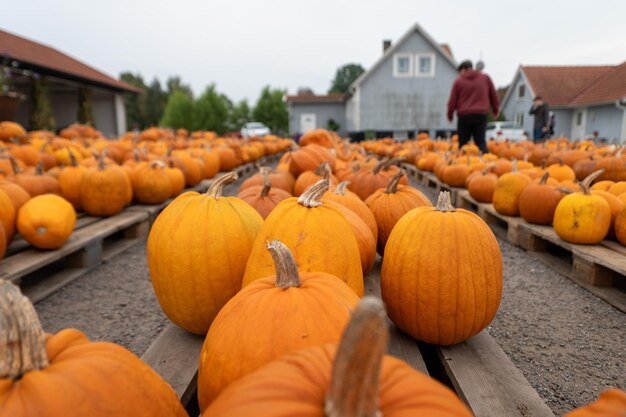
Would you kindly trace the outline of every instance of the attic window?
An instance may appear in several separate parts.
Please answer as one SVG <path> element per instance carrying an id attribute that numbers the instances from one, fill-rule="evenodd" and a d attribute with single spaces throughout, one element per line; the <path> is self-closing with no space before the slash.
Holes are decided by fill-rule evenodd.
<path id="1" fill-rule="evenodd" d="M 433 77 L 435 73 L 435 55 L 428 53 L 423 53 L 421 54 L 416 54 L 415 58 L 416 66 L 416 70 L 415 77 Z"/>
<path id="2" fill-rule="evenodd" d="M 525 97 L 525 86 L 524 84 L 520 84 L 518 87 L 518 98 L 522 98 Z"/>
<path id="3" fill-rule="evenodd" d="M 411 77 L 413 70 L 413 56 L 410 54 L 395 54 L 393 64 L 393 73 L 394 77 Z"/>

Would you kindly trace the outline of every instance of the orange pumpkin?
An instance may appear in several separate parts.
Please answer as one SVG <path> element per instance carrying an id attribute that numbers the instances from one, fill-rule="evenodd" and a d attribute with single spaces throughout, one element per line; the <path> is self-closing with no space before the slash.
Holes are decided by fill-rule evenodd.
<path id="1" fill-rule="evenodd" d="M 31 198 L 27 191 L 17 184 L 13 182 L 5 180 L 0 180 L 0 190 L 4 191 L 9 197 L 14 205 L 15 211 L 17 213 L 23 204 Z"/>
<path id="2" fill-rule="evenodd" d="M 497 181 L 493 196 L 493 206 L 496 211 L 501 214 L 511 216 L 519 216 L 519 197 L 524 188 L 530 184 L 531 182 L 530 178 L 523 174 L 517 172 L 517 164 L 514 160 L 512 172 L 504 174 Z"/>
<path id="3" fill-rule="evenodd" d="M 132 201 L 132 187 L 129 179 L 124 169 L 116 165 L 108 166 L 105 165 L 103 156 L 100 156 L 97 168 L 88 170 L 84 172 L 80 188 L 80 203 L 84 211 L 93 216 L 111 216 L 122 211 L 129 200 L 129 194 Z"/>
<path id="4" fill-rule="evenodd" d="M 202 417 L 276 417 L 293 416 L 304 417 L 335 416 L 371 416 L 398 417 L 413 416 L 468 417 L 472 414 L 450 389 L 393 357 L 384 355 L 389 336 L 384 309 L 379 301 L 367 296 L 359 303 L 338 345 L 324 345 L 301 350 L 285 357 L 233 383 L 203 412 Z"/>
<path id="5" fill-rule="evenodd" d="M 313 171 L 306 171 L 300 174 L 296 180 L 293 188 L 294 196 L 299 196 L 308 188 L 318 181 L 324 178 L 329 178 L 330 180 L 331 187 L 337 184 L 338 182 L 336 177 L 332 175 L 328 162 L 323 162 L 318 168 Z"/>
<path id="6" fill-rule="evenodd" d="M 279 240 L 292 249 L 300 270 L 310 272 L 325 272 L 336 276 L 342 280 L 360 296 L 364 293 L 363 275 L 358 244 L 351 226 L 339 210 L 321 201 L 321 196 L 330 188 L 327 178 L 315 184 L 298 198 L 290 198 L 283 201 L 266 218 L 253 246 L 247 263 L 243 281 L 244 287 L 255 280 L 271 275 L 273 271 L 272 258 L 262 245 L 268 240 Z"/>
<path id="7" fill-rule="evenodd" d="M 132 177 L 132 182 L 133 194 L 137 202 L 144 204 L 161 204 L 168 200 L 172 194 L 172 184 L 169 176 L 165 169 L 165 164 L 160 161 L 152 161 L 151 163 L 136 168 Z"/>
<path id="8" fill-rule="evenodd" d="M 305 171 L 311 171 L 315 169 L 324 162 L 328 162 L 332 170 L 335 164 L 335 159 L 331 154 L 327 148 L 316 144 L 311 144 L 301 148 L 298 150 L 291 153 L 289 169 L 292 174 L 297 177 L 298 176 Z"/>
<path id="9" fill-rule="evenodd" d="M 236 380 L 279 358 L 287 353 L 311 346 L 338 342 L 342 332 L 350 317 L 350 310 L 354 308 L 359 300 L 352 290 L 334 276 L 321 272 L 305 272 L 299 273 L 294 259 L 288 248 L 279 241 L 266 244 L 275 264 L 276 271 L 273 275 L 256 281 L 243 289 L 224 306 L 215 319 L 206 337 L 200 357 L 198 381 L 198 396 L 201 410 L 206 408 L 226 387 Z"/>
<path id="10" fill-rule="evenodd" d="M 381 270 L 381 291 L 391 319 L 397 326 L 418 340 L 437 345 L 449 345 L 459 343 L 480 332 L 493 320 L 500 304 L 502 289 L 502 256 L 496 239 L 488 225 L 474 213 L 452 207 L 448 192 L 441 192 L 436 207 L 419 207 L 409 212 L 397 223 L 388 240 Z"/>
<path id="11" fill-rule="evenodd" d="M 497 175 L 489 172 L 486 168 L 481 175 L 478 175 L 470 180 L 467 187 L 469 193 L 472 198 L 479 202 L 486 203 L 491 203 L 493 200 L 493 196 L 498 179 Z"/>
<path id="12" fill-rule="evenodd" d="M 13 167 L 16 174 L 12 180 L 26 190 L 31 197 L 48 193 L 61 194 L 60 186 L 57 180 L 53 177 L 44 173 L 42 163 L 39 163 L 34 173 L 24 172 L 16 163 Z M 12 157 L 11 162 L 15 161 Z"/>
<path id="13" fill-rule="evenodd" d="M 34 246 L 41 249 L 56 249 L 63 246 L 72 233 L 76 223 L 76 213 L 73 207 L 68 201 L 61 197 L 52 194 L 48 194 L 34 197 L 24 204 L 18 213 L 17 222 L 17 229 L 22 237 L 29 243 Z"/>
<path id="14" fill-rule="evenodd" d="M 572 411 L 563 417 L 622 417 L 626 416 L 626 392 L 618 389 L 609 389 L 604 391 L 596 401 L 590 404 Z"/>
<path id="15" fill-rule="evenodd" d="M 246 203 L 235 197 L 222 197 L 223 186 L 237 180 L 237 173 L 231 172 L 215 180 L 205 195 L 189 191 L 178 197 L 158 216 L 151 229 L 147 245 L 148 264 L 156 296 L 164 312 L 174 323 L 195 334 L 206 334 L 214 318 L 227 301 L 239 291 L 245 267 L 244 261 L 250 254 L 252 244 L 263 222 L 261 216 Z M 229 262 L 235 259 L 239 262 Z"/>
<path id="16" fill-rule="evenodd" d="M 44 334 L 33 306 L 13 284 L 0 280 L 0 313 L 11 326 L 14 336 L 10 341 L 5 338 L 0 342 L 0 351 L 4 353 L 0 366 L 0 417 L 30 417 L 35 416 L 58 417 L 124 417 L 128 416 L 145 417 L 169 416 L 182 417 L 188 416 L 171 387 L 147 365 L 126 349 L 113 343 L 103 342 L 92 343 L 82 332 L 74 329 L 65 329 L 54 335 Z"/>
<path id="17" fill-rule="evenodd" d="M 519 197 L 519 209 L 521 217 L 529 223 L 535 224 L 548 225 L 552 224 L 556 207 L 565 194 L 552 185 L 547 184 L 549 173 L 546 172 L 539 183 L 533 183 L 528 185 L 521 193 Z"/>
<path id="18" fill-rule="evenodd" d="M 264 174 L 266 181 L 264 185 L 251 186 L 239 191 L 238 197 L 250 205 L 260 214 L 263 219 L 267 218 L 270 212 L 282 201 L 293 196 L 285 190 L 278 188 L 272 188 L 272 187 L 267 170 Z"/>
<path id="19" fill-rule="evenodd" d="M 295 181 L 292 174 L 287 172 L 271 172 L 271 169 L 267 167 L 260 167 L 258 173 L 243 181 L 239 189 L 241 191 L 253 186 L 263 186 L 265 183 L 264 177 L 266 170 L 272 188 L 277 189 L 275 188 L 281 189 L 287 192 L 291 195 Z"/>
<path id="20" fill-rule="evenodd" d="M 314 129 L 306 132 L 302 135 L 299 141 L 300 146 L 306 146 L 310 144 L 316 144 L 328 148 L 333 148 L 333 142 L 332 137 L 328 131 L 324 129 Z"/>
<path id="21" fill-rule="evenodd" d="M 185 178 L 183 172 L 177 168 L 168 166 L 165 168 L 165 172 L 168 176 L 170 182 L 171 192 L 170 197 L 174 197 L 180 194 L 184 190 L 185 186 Z"/>
<path id="22" fill-rule="evenodd" d="M 69 154 L 72 162 L 70 166 L 64 168 L 60 173 L 58 178 L 61 194 L 66 200 L 70 202 L 76 211 L 78 211 L 82 209 L 80 198 L 81 183 L 86 169 L 78 164 L 73 154 Z"/>
<path id="23" fill-rule="evenodd" d="M 389 183 L 390 178 L 394 176 L 399 170 L 396 166 L 392 168 L 390 164 L 397 162 L 399 160 L 394 158 L 389 160 L 384 159 L 371 169 L 363 169 L 354 174 L 348 187 L 348 188 L 355 193 L 364 201 L 377 190 L 386 188 Z M 399 183 L 403 185 L 408 185 L 408 181 L 406 177 L 402 176 Z"/>
<path id="24" fill-rule="evenodd" d="M 348 208 L 357 214 L 367 225 L 370 229 L 375 240 L 377 240 L 378 234 L 378 228 L 375 217 L 367 205 L 354 193 L 348 190 L 349 181 L 343 181 L 335 187 L 327 192 L 323 197 L 323 200 L 331 201 L 342 205 Z"/>
<path id="25" fill-rule="evenodd" d="M 432 207 L 430 200 L 422 193 L 413 187 L 406 185 L 399 185 L 400 178 L 405 177 L 404 171 L 400 171 L 391 178 L 386 188 L 377 190 L 364 201 L 366 203 L 374 215 L 378 228 L 377 251 L 382 255 L 385 250 L 385 246 L 389 237 L 394 227 L 403 215 L 415 208 L 420 207 Z"/>
<path id="26" fill-rule="evenodd" d="M 15 232 L 16 222 L 16 217 L 17 213 L 13 204 L 6 192 L 0 189 L 0 223 L 2 224 L 5 237 L 5 244 L 8 245 L 12 240 Z"/>
<path id="27" fill-rule="evenodd" d="M 610 225 L 607 237 L 611 238 L 615 238 L 614 224 L 616 217 L 620 211 L 624 208 L 624 205 L 620 199 L 614 195 L 606 191 L 592 190 L 590 194 L 602 197 L 609 205 L 611 216 Z"/>

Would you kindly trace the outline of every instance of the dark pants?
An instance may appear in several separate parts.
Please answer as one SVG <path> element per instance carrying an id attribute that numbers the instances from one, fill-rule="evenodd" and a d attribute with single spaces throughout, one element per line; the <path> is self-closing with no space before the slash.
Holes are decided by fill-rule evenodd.
<path id="1" fill-rule="evenodd" d="M 543 132 L 543 131 L 542 127 L 536 127 L 534 128 L 533 137 L 533 142 L 536 143 L 540 143 L 544 141 L 547 137 L 548 136 L 548 132 Z"/>
<path id="2" fill-rule="evenodd" d="M 458 126 L 459 148 L 468 143 L 471 137 L 473 137 L 475 143 L 481 151 L 483 153 L 488 153 L 489 151 L 486 145 L 485 138 L 487 119 L 487 114 L 468 114 L 466 115 L 462 115 L 458 117 Z"/>

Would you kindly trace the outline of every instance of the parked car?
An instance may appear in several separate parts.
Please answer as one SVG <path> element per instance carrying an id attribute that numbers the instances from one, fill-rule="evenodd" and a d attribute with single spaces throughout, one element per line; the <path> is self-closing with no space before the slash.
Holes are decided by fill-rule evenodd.
<path id="1" fill-rule="evenodd" d="M 262 137 L 271 134 L 270 129 L 262 123 L 258 122 L 251 122 L 244 125 L 241 130 L 241 136 L 245 138 L 252 137 L 257 137 L 255 136 Z"/>
<path id="2" fill-rule="evenodd" d="M 487 124 L 486 137 L 487 140 L 493 139 L 498 140 L 507 140 L 516 142 L 526 140 L 528 139 L 526 133 L 519 123 L 508 121 L 495 121 Z"/>

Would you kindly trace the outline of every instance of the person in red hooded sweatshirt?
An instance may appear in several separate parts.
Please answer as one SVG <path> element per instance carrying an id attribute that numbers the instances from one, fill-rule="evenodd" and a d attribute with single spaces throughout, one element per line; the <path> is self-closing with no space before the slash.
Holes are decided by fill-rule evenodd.
<path id="1" fill-rule="evenodd" d="M 459 75 L 453 85 L 448 104 L 447 118 L 451 123 L 456 110 L 458 123 L 459 148 L 468 143 L 471 136 L 483 154 L 488 152 L 485 140 L 485 135 L 487 120 L 487 114 L 491 108 L 496 119 L 499 114 L 499 99 L 493 83 L 490 77 L 480 71 L 473 70 L 471 61 L 466 60 L 461 63 L 458 68 Z"/>

